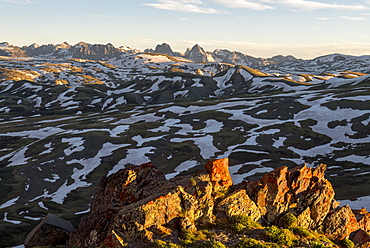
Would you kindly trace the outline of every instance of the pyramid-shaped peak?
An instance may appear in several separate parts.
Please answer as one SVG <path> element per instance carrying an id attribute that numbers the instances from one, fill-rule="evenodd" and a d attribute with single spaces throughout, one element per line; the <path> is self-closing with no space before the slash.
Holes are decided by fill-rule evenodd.
<path id="1" fill-rule="evenodd" d="M 70 46 L 67 42 L 64 41 L 64 42 L 56 46 L 63 49 L 67 49 L 71 47 Z"/>
<path id="2" fill-rule="evenodd" d="M 205 51 L 200 45 L 196 44 L 195 44 L 190 51 L 191 52 L 196 52 L 204 54 L 206 53 Z"/>
<path id="3" fill-rule="evenodd" d="M 40 45 L 36 43 L 34 43 L 30 45 L 29 48 L 31 48 L 35 49 L 40 47 Z"/>
<path id="4" fill-rule="evenodd" d="M 81 41 L 79 42 L 74 46 L 88 46 L 89 44 L 85 42 Z"/>
<path id="5" fill-rule="evenodd" d="M 204 63 L 209 62 L 207 54 L 202 47 L 201 47 L 197 44 L 193 46 L 191 50 L 188 49 L 185 54 L 185 57 L 195 62 L 200 62 Z"/>
<path id="6" fill-rule="evenodd" d="M 195 49 L 204 50 L 199 44 L 195 44 L 192 49 Z"/>

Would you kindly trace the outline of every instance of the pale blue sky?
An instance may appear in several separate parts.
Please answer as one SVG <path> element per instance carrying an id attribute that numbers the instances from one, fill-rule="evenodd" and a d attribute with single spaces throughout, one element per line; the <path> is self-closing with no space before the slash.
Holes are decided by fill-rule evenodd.
<path id="1" fill-rule="evenodd" d="M 0 0 L 0 40 L 21 46 L 34 43 L 43 44 L 56 44 L 66 41 L 72 45 L 80 41 L 105 44 L 109 42 L 117 46 L 125 45 L 142 50 L 146 48 L 154 48 L 156 44 L 165 42 L 170 44 L 173 50 L 181 52 L 197 43 L 209 51 L 219 48 L 239 51 L 257 57 L 270 57 L 278 54 L 294 56 L 307 59 L 331 53 L 340 53 L 358 55 L 370 54 L 370 0 L 220 0 L 73 0 Z"/>

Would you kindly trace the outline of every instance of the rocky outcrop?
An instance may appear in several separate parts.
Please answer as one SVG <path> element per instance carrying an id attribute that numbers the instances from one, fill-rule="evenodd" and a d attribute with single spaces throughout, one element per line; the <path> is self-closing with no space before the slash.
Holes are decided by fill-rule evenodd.
<path id="1" fill-rule="evenodd" d="M 327 165 L 321 165 L 316 168 L 309 168 L 305 166 L 299 167 L 289 171 L 287 167 L 280 167 L 271 172 L 264 175 L 261 181 L 255 181 L 247 183 L 245 187 L 252 200 L 256 202 L 268 225 L 276 223 L 279 217 L 286 212 L 291 212 L 296 215 L 303 221 L 302 225 L 308 228 L 314 229 L 321 225 L 329 211 L 340 205 L 334 199 L 334 189 L 328 180 L 324 178 L 324 173 Z"/>
<path id="2" fill-rule="evenodd" d="M 228 223 L 234 215 L 248 215 L 253 220 L 265 225 L 278 225 L 280 218 L 288 213 L 294 214 L 298 220 L 298 225 L 327 234 L 329 238 L 338 239 L 350 238 L 359 244 L 366 244 L 370 230 L 369 213 L 364 209 L 355 212 L 348 206 L 339 207 L 339 203 L 334 198 L 334 190 L 330 183 L 324 176 L 326 165 L 321 165 L 315 169 L 303 166 L 290 170 L 286 167 L 281 167 L 264 175 L 261 180 L 246 182 L 232 186 L 232 180 L 228 170 L 228 159 L 209 161 L 205 167 L 206 171 L 166 180 L 163 174 L 150 163 L 124 169 L 104 179 L 101 183 L 98 191 L 93 200 L 89 217 L 81 222 L 77 230 L 72 235 L 70 239 L 70 245 L 80 247 L 98 247 L 103 246 L 114 247 L 124 244 L 133 247 L 145 247 L 151 242 L 158 239 L 176 242 L 183 231 L 196 231 L 199 226 L 217 226 L 216 223 Z"/>
<path id="3" fill-rule="evenodd" d="M 190 176 L 166 180 L 163 174 L 150 163 L 120 171 L 103 180 L 91 206 L 91 211 L 88 218 L 80 224 L 79 229 L 71 236 L 71 245 L 81 247 L 95 247 L 103 244 L 108 246 L 112 245 L 112 240 L 119 242 L 118 237 L 131 244 L 139 242 L 147 242 L 163 236 L 170 237 L 176 239 L 182 230 L 196 230 L 196 224 L 203 224 L 212 223 L 215 197 L 215 185 L 219 183 L 225 191 L 230 185 L 230 175 L 225 172 L 225 177 L 221 177 L 216 181 L 212 181 L 209 174 L 203 173 L 196 176 Z M 219 160 L 214 162 L 218 164 Z"/>
<path id="4" fill-rule="evenodd" d="M 24 243 L 26 248 L 31 247 L 47 246 L 52 247 L 59 245 L 64 245 L 68 242 L 69 235 L 74 229 L 71 222 L 64 220 L 52 214 L 48 214 L 28 235 Z"/>

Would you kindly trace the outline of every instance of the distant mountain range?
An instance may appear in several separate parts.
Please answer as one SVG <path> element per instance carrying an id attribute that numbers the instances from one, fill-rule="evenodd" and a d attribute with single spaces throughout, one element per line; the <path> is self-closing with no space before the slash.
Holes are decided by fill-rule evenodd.
<path id="1" fill-rule="evenodd" d="M 74 58 L 81 59 L 109 61 L 119 61 L 131 55 L 145 53 L 158 53 L 168 55 L 177 58 L 184 59 L 199 63 L 223 63 L 235 65 L 243 65 L 260 69 L 276 69 L 282 71 L 319 73 L 344 70 L 354 70 L 364 73 L 370 73 L 369 67 L 364 65 L 368 65 L 370 61 L 370 56 L 354 56 L 338 54 L 334 54 L 323 56 L 310 60 L 305 60 L 296 58 L 290 55 L 287 56 L 279 55 L 269 58 L 258 58 L 236 51 L 231 51 L 224 49 L 217 49 L 212 52 L 206 51 L 197 44 L 192 47 L 187 49 L 185 53 L 174 52 L 168 43 L 158 44 L 155 49 L 147 49 L 142 51 L 125 46 L 116 47 L 109 43 L 105 45 L 101 44 L 89 44 L 84 42 L 80 42 L 72 46 L 66 42 L 56 45 L 52 44 L 42 45 L 34 44 L 27 46 L 20 47 L 12 45 L 4 41 L 0 45 L 0 56 L 13 57 L 31 57 L 38 58 L 69 59 Z"/>

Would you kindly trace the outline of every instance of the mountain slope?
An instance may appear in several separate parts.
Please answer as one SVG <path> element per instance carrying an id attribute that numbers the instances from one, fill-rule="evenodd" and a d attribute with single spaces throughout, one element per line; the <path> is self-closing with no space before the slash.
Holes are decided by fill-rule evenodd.
<path id="1" fill-rule="evenodd" d="M 170 178 L 180 174 L 187 174 L 199 168 L 207 159 L 228 157 L 230 161 L 230 172 L 235 182 L 258 178 L 259 173 L 270 171 L 281 165 L 292 167 L 305 163 L 312 166 L 323 162 L 329 165 L 327 175 L 337 192 L 337 199 L 345 199 L 349 203 L 368 207 L 370 139 L 370 76 L 355 70 L 340 71 L 335 74 L 317 73 L 279 71 L 270 67 L 264 70 L 221 63 L 196 63 L 163 54 L 129 53 L 106 61 L 96 61 L 84 59 L 46 59 L 38 58 L 16 59 L 4 58 L 0 60 L 0 213 L 2 244 L 13 246 L 21 243 L 26 230 L 30 230 L 48 212 L 57 214 L 76 223 L 89 209 L 89 202 L 103 176 L 109 175 L 130 164 L 140 164 L 151 161 Z M 338 59 L 327 57 L 329 68 L 339 65 Z M 354 58 L 348 57 L 345 64 L 349 66 Z M 317 60 L 310 69 L 319 69 Z M 82 51 L 86 51 L 86 44 L 80 44 Z M 363 63 L 358 68 L 366 68 L 369 64 Z"/>
<path id="2" fill-rule="evenodd" d="M 14 46 L 6 42 L 1 42 L 0 45 L 0 56 L 13 57 L 27 57 L 26 52 L 19 48 L 20 47 Z"/>

